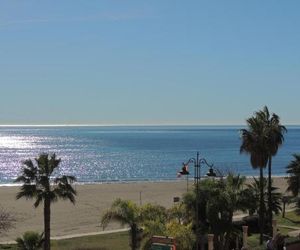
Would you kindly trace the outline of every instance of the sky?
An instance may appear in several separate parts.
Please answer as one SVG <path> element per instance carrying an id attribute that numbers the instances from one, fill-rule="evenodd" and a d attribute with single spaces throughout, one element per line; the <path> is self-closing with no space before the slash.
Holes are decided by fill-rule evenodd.
<path id="1" fill-rule="evenodd" d="M 234 124 L 245 124 L 245 120 L 255 112 L 267 105 L 270 111 L 279 115 L 283 124 L 300 124 L 300 1 L 246 0 L 193 1 L 159 0 L 146 1 L 82 0 L 33 1 L 0 0 L 0 124 L 200 124 Z"/>

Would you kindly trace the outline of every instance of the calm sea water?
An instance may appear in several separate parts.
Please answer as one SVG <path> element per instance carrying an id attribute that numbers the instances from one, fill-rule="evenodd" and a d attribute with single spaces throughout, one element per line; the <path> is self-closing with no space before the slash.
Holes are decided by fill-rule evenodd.
<path id="1" fill-rule="evenodd" d="M 182 163 L 192 157 L 196 157 L 196 152 L 199 151 L 201 156 L 225 173 L 231 171 L 245 175 L 258 175 L 258 171 L 251 168 L 248 155 L 240 155 L 239 150 L 240 145 L 239 132 L 240 127 L 208 126 L 139 126 L 132 127 L 120 126 L 112 126 L 108 127 L 0 127 L 0 183 L 12 183 L 14 179 L 20 172 L 23 160 L 34 157 L 43 152 L 56 153 L 58 157 L 62 159 L 60 173 L 75 175 L 80 182 L 140 181 L 145 180 L 175 180 L 177 171 L 181 168 Z M 278 154 L 273 161 L 273 175 L 285 175 L 285 168 L 292 158 L 292 153 L 300 153 L 300 127 L 288 127 L 288 132 L 285 137 L 285 143 L 280 149 Z M 207 168 L 203 166 L 202 173 L 207 172 Z"/>

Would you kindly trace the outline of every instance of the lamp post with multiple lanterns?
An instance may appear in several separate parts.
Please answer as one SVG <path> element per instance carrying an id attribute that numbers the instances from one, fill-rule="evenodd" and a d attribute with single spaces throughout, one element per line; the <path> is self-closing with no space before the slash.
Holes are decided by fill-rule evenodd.
<path id="1" fill-rule="evenodd" d="M 199 152 L 197 152 L 197 154 L 196 158 L 191 158 L 185 163 L 183 163 L 183 166 L 186 167 L 190 164 L 194 164 L 194 183 L 196 190 L 196 221 L 195 225 L 196 229 L 196 250 L 199 250 L 199 229 L 200 231 L 199 224 L 199 187 L 201 176 L 201 168 L 203 165 L 209 167 L 209 170 L 207 174 L 206 175 L 210 177 L 216 177 L 216 174 L 213 168 L 213 164 L 209 164 L 204 158 L 200 158 Z"/>

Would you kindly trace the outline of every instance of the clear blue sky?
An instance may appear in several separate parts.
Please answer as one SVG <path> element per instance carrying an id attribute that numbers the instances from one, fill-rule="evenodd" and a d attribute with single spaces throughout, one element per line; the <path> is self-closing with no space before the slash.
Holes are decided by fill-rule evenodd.
<path id="1" fill-rule="evenodd" d="M 261 0 L 180 1 L 172 0 L 134 1 L 64 0 L 60 1 L 2 0 L 0 7 L 0 124 L 214 124 L 244 124 L 246 118 L 265 105 L 280 116 L 284 124 L 300 124 L 300 0 L 283 1 Z"/>

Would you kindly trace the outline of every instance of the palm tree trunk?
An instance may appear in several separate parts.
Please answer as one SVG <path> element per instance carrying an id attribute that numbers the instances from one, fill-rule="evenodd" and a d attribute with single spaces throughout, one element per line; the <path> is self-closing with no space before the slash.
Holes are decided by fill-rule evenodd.
<path id="1" fill-rule="evenodd" d="M 282 218 L 285 218 L 285 209 L 286 203 L 287 202 L 283 201 L 283 207 L 282 214 Z"/>
<path id="2" fill-rule="evenodd" d="M 272 161 L 272 156 L 269 156 L 268 167 L 268 227 L 270 235 L 272 236 L 272 221 L 273 217 L 272 210 L 272 178 L 271 180 L 272 175 L 271 171 Z"/>
<path id="3" fill-rule="evenodd" d="M 260 167 L 260 204 L 259 213 L 260 231 L 260 245 L 264 244 L 263 243 L 264 223 L 264 198 L 263 181 L 264 181 L 263 176 L 263 169 L 264 168 Z"/>
<path id="4" fill-rule="evenodd" d="M 136 250 L 137 248 L 137 226 L 136 224 L 132 224 L 131 229 L 131 248 L 132 250 Z"/>
<path id="5" fill-rule="evenodd" d="M 49 198 L 45 198 L 44 203 L 44 233 L 45 237 L 44 246 L 44 250 L 50 250 L 50 202 Z"/>

